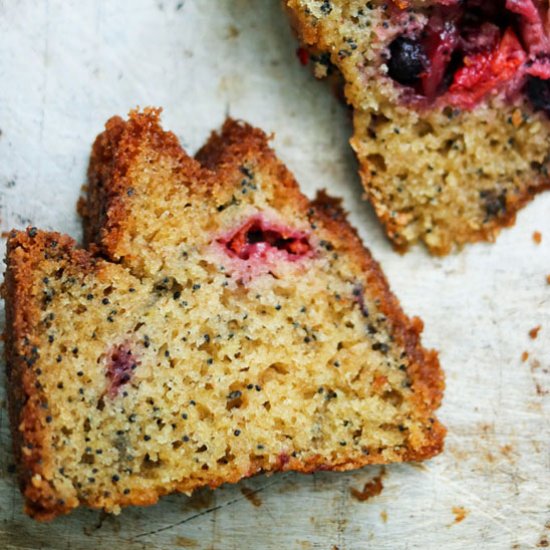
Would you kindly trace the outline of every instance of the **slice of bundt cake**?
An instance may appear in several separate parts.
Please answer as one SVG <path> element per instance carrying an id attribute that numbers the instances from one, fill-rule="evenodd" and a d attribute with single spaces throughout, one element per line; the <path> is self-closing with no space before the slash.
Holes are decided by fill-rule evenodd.
<path id="1" fill-rule="evenodd" d="M 345 470 L 369 464 L 429 458 L 442 450 L 444 429 L 434 417 L 444 387 L 436 353 L 420 345 L 421 320 L 406 318 L 379 268 L 346 220 L 338 202 L 322 193 L 311 203 L 301 194 L 292 176 L 268 147 L 265 134 L 244 124 L 229 120 L 193 160 L 184 153 L 175 136 L 160 129 L 157 110 L 132 113 L 128 122 L 113 117 L 96 141 L 90 165 L 88 197 L 82 206 L 88 250 L 79 249 L 69 237 L 32 229 L 11 234 L 8 244 L 5 294 L 7 314 L 6 342 L 11 418 L 15 450 L 27 512 L 37 519 L 50 519 L 82 504 L 116 513 L 121 506 L 152 504 L 163 494 L 236 481 L 259 472 Z"/>
<path id="2" fill-rule="evenodd" d="M 404 250 L 411 244 L 422 240 L 433 254 L 446 254 L 456 245 L 479 240 L 493 241 L 501 228 L 514 223 L 516 212 L 538 192 L 549 188 L 550 84 L 550 18 L 547 0 L 392 0 L 284 0 L 295 28 L 313 63 L 316 76 L 325 77 L 337 67 L 345 82 L 345 97 L 354 110 L 354 133 L 351 143 L 359 159 L 366 194 L 398 250 Z M 300 57 L 304 63 L 308 54 L 303 50 Z"/>

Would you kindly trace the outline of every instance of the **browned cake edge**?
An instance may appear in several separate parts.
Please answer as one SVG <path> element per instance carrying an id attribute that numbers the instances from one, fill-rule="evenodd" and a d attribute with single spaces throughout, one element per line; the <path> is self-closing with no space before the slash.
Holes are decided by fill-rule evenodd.
<path id="1" fill-rule="evenodd" d="M 494 243 L 502 229 L 514 226 L 518 212 L 535 198 L 537 194 L 550 190 L 550 179 L 539 177 L 534 183 L 526 187 L 522 193 L 516 196 L 507 195 L 506 202 L 506 212 L 495 218 L 491 221 L 485 222 L 484 226 L 478 230 L 470 230 L 466 227 L 454 233 L 455 243 L 439 247 L 425 243 L 426 247 L 433 256 L 445 256 L 453 251 L 453 244 L 457 246 L 459 251 L 464 245 L 479 242 L 485 242 Z M 366 198 L 370 201 L 385 229 L 387 235 L 392 242 L 393 248 L 400 253 L 406 253 L 417 241 L 410 242 L 399 238 L 402 228 L 390 215 L 382 212 L 386 210 L 381 204 L 381 209 L 369 188 L 368 174 L 370 170 L 368 163 L 364 162 L 360 167 L 360 176 L 364 186 Z"/>
<path id="2" fill-rule="evenodd" d="M 46 480 L 52 467 L 53 458 L 49 452 L 48 403 L 34 368 L 38 355 L 35 335 L 41 320 L 38 298 L 33 288 L 35 279 L 34 271 L 44 259 L 65 259 L 78 266 L 85 272 L 93 270 L 95 261 L 86 250 L 76 250 L 74 239 L 58 233 L 45 233 L 29 227 L 26 232 L 11 231 L 7 244 L 7 267 L 2 290 L 6 309 L 5 347 L 8 405 L 14 455 L 21 490 L 25 498 L 25 512 L 35 518 L 46 520 L 69 511 L 79 503 L 69 503 L 59 499 L 54 489 Z"/>
<path id="3" fill-rule="evenodd" d="M 7 318 L 5 351 L 8 365 L 9 406 L 14 449 L 22 491 L 26 500 L 26 512 L 37 520 L 48 520 L 68 512 L 79 503 L 61 501 L 51 485 L 44 479 L 54 459 L 48 448 L 49 434 L 46 419 L 46 400 L 33 369 L 33 342 L 40 318 L 37 297 L 32 294 L 34 268 L 46 257 L 60 259 L 88 270 L 96 269 L 94 256 L 89 251 L 76 249 L 72 238 L 54 233 L 43 233 L 31 228 L 24 232 L 12 232 L 8 243 L 6 280 L 4 290 Z M 218 174 L 237 160 L 242 161 L 242 154 L 260 153 L 275 162 L 285 193 L 280 195 L 310 206 L 310 219 L 321 221 L 332 233 L 339 249 L 356 256 L 364 271 L 369 290 L 379 298 L 381 311 L 387 316 L 394 328 L 397 342 L 405 347 L 411 360 L 409 374 L 415 394 L 415 406 L 429 428 L 430 442 L 418 450 L 406 449 L 400 457 L 404 461 L 427 459 L 441 452 L 446 429 L 431 415 L 440 403 L 444 387 L 443 374 L 440 368 L 437 352 L 423 349 L 419 340 L 423 322 L 416 318 L 410 319 L 403 313 L 381 270 L 348 222 L 339 201 L 321 192 L 311 204 L 300 192 L 292 175 L 275 157 L 268 145 L 265 133 L 240 123 L 228 121 L 221 134 L 213 134 L 198 156 L 207 166 L 216 167 Z M 200 166 L 183 152 L 174 135 L 159 128 L 157 111 L 149 110 L 147 116 L 132 114 L 130 124 L 116 118 L 109 121 L 106 132 L 96 139 L 90 167 L 89 204 L 84 206 L 85 226 L 90 241 L 100 236 L 105 237 L 101 245 L 116 243 L 112 236 L 123 226 L 125 214 L 123 199 L 127 191 L 122 173 L 132 154 L 118 154 L 116 144 L 124 144 L 124 151 L 138 151 L 145 135 L 153 135 L 155 144 L 181 158 L 195 170 L 201 170 Z M 385 462 L 381 452 L 373 452 L 357 460 L 343 457 L 328 464 L 321 455 L 304 461 L 291 457 L 283 457 L 271 471 L 290 470 L 307 473 L 322 470 L 348 470 Z M 155 503 L 164 492 L 148 491 L 136 492 L 113 504 L 128 505 L 146 505 Z M 234 476 L 212 479 L 208 484 L 212 489 L 226 482 L 237 482 L 241 477 L 236 471 Z M 183 480 L 177 490 L 187 492 L 199 488 Z M 246 473 L 251 476 L 266 470 L 260 462 Z M 113 234 L 105 230 L 109 224 L 116 229 Z M 104 146 L 109 147 L 110 155 L 104 153 Z M 94 507 L 93 501 L 86 504 Z"/>
<path id="4" fill-rule="evenodd" d="M 83 219 L 84 239 L 84 247 L 94 243 L 101 246 L 106 253 L 110 255 L 121 231 L 120 223 L 125 217 L 124 198 L 134 193 L 125 183 L 125 175 L 134 158 L 139 154 L 142 147 L 148 146 L 179 159 L 182 169 L 189 172 L 189 176 L 198 175 L 201 171 L 200 165 L 187 155 L 180 145 L 178 138 L 171 132 L 164 132 L 158 123 L 162 108 L 147 108 L 142 111 L 133 110 L 127 122 L 117 116 L 112 117 L 105 125 L 105 131 L 99 134 L 93 145 L 88 171 L 87 197 L 79 201 L 78 208 Z"/>
<path id="5" fill-rule="evenodd" d="M 550 189 L 550 177 L 539 177 L 525 188 L 523 193 L 514 197 L 507 196 L 506 212 L 498 217 L 485 223 L 484 227 L 478 230 L 468 230 L 467 228 L 455 234 L 455 244 L 459 247 L 469 243 L 482 242 L 494 242 L 502 229 L 513 226 L 516 222 L 517 214 L 523 207 L 534 199 L 536 195 Z M 364 161 L 360 166 L 359 173 L 365 192 L 365 196 L 373 206 L 395 250 L 401 253 L 406 253 L 415 242 L 409 242 L 399 238 L 401 227 L 391 215 L 386 213 L 387 209 L 383 205 L 379 206 L 374 194 L 370 192 L 369 186 L 370 180 L 370 168 L 368 163 Z M 331 52 L 323 42 L 318 29 L 308 23 L 308 19 L 302 16 L 289 5 L 289 0 L 281 0 L 282 6 L 288 17 L 292 28 L 302 48 L 313 55 Z M 337 65 L 331 63 L 331 67 L 340 77 L 332 78 L 332 82 L 343 88 L 343 93 L 336 94 L 343 99 L 353 108 L 347 97 L 345 90 L 345 79 Z M 453 248 L 451 244 L 440 247 L 425 244 L 431 254 L 438 256 L 444 256 L 450 253 Z M 349 139 L 354 150 L 353 142 L 356 134 Z"/>

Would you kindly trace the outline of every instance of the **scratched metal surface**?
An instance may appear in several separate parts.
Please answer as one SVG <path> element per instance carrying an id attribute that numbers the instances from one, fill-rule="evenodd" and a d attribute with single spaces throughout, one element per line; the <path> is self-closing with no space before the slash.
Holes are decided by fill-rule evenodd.
<path id="1" fill-rule="evenodd" d="M 505 231 L 495 246 L 478 245 L 445 259 L 430 258 L 420 248 L 401 258 L 390 249 L 369 207 L 360 200 L 360 187 L 346 139 L 351 131 L 346 109 L 296 61 L 294 41 L 276 0 L 131 0 L 112 2 L 105 0 L 0 1 L 0 229 L 32 225 L 81 235 L 75 208 L 92 140 L 110 115 L 126 113 L 134 105 L 163 105 L 165 126 L 175 131 L 189 150 L 194 151 L 229 112 L 276 133 L 274 146 L 310 196 L 322 186 L 345 199 L 351 218 L 382 265 L 407 311 L 425 319 L 425 344 L 439 348 L 449 384 L 440 415 L 449 428 L 445 454 L 427 464 L 388 466 L 381 495 L 360 503 L 349 493 L 380 472 L 374 468 L 347 474 L 262 476 L 193 497 L 170 496 L 148 509 L 127 509 L 120 516 L 103 518 L 98 512 L 82 510 L 49 524 L 36 524 L 22 514 L 22 501 L 15 486 L 3 386 L 0 400 L 0 548 L 216 548 L 388 548 L 529 548 L 547 545 L 550 535 L 550 338 L 550 285 L 545 282 L 550 269 L 550 194 L 539 198 L 522 212 L 515 228 Z M 536 341 L 528 337 L 530 328 L 543 326 Z M 531 236 L 536 229 L 544 235 L 538 247 Z M 521 362 L 523 351 L 529 351 L 529 360 Z"/>

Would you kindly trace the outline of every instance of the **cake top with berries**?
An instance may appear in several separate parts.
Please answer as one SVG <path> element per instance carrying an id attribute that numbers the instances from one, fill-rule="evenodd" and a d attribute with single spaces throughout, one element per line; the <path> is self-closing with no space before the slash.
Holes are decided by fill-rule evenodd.
<path id="1" fill-rule="evenodd" d="M 423 0 L 403 0 L 362 2 L 357 0 L 286 0 L 286 5 L 296 30 L 311 59 L 316 77 L 342 74 L 346 99 L 354 109 L 354 133 L 351 142 L 360 162 L 360 173 L 367 195 L 397 249 L 403 251 L 420 240 L 435 254 L 444 254 L 469 242 L 495 239 L 501 228 L 514 223 L 517 211 L 539 192 L 549 188 L 550 88 L 550 49 L 549 6 L 546 0 Z"/>
<path id="2" fill-rule="evenodd" d="M 79 249 L 69 237 L 32 229 L 11 234 L 8 244 L 6 284 L 9 400 L 16 457 L 28 513 L 38 519 L 49 519 L 83 505 L 118 513 L 121 506 L 153 504 L 161 495 L 176 491 L 189 493 L 201 486 L 213 487 L 261 472 L 292 470 L 305 472 L 359 468 L 364 464 L 426 459 L 441 451 L 444 429 L 434 417 L 444 387 L 436 353 L 420 346 L 421 321 L 404 316 L 381 271 L 346 220 L 338 202 L 321 193 L 313 203 L 301 194 L 291 174 L 276 158 L 261 130 L 230 120 L 193 159 L 183 151 L 174 135 L 161 129 L 157 111 L 132 112 L 128 121 L 113 117 L 95 143 L 89 171 L 88 198 L 81 204 L 88 249 Z"/>

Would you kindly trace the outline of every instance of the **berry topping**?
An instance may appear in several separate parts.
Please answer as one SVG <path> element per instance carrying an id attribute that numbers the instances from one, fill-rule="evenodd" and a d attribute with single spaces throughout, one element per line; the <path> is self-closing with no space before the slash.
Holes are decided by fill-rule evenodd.
<path id="1" fill-rule="evenodd" d="M 391 78 L 404 85 L 414 85 L 426 70 L 428 66 L 428 60 L 423 47 L 419 42 L 409 38 L 401 36 L 394 40 L 390 46 L 390 53 L 391 57 L 388 64 L 388 72 Z"/>
<path id="2" fill-rule="evenodd" d="M 484 97 L 487 93 L 512 79 L 526 59 L 526 55 L 511 27 L 506 32 L 497 48 L 464 57 L 464 66 L 456 72 L 453 83 L 449 90 L 452 95 L 452 103 L 463 108 L 471 108 Z"/>
<path id="3" fill-rule="evenodd" d="M 529 76 L 538 78 L 539 82 L 530 78 L 524 89 L 534 107 L 548 112 L 548 108 L 538 106 L 546 103 L 538 97 L 546 97 L 542 81 L 550 78 L 550 39 L 549 34 L 550 20 L 547 3 L 540 0 L 498 0 L 487 2 L 482 0 L 446 1 L 440 0 L 437 5 L 428 12 L 426 25 L 413 36 L 409 34 L 396 38 L 390 45 L 389 76 L 402 85 L 412 87 L 417 97 L 433 102 L 439 98 L 444 103 L 470 110 L 490 92 L 506 89 L 507 95 L 511 97 L 521 89 L 522 82 Z"/>
<path id="4" fill-rule="evenodd" d="M 521 36 L 530 54 L 537 56 L 541 54 L 548 54 L 550 47 L 550 39 L 548 35 L 548 14 L 544 12 L 543 4 L 546 4 L 546 12 L 548 12 L 548 3 L 537 0 L 506 0 L 506 9 L 520 16 L 518 22 Z"/>
<path id="5" fill-rule="evenodd" d="M 433 99 L 440 90 L 443 83 L 446 71 L 454 51 L 459 43 L 459 35 L 456 23 L 457 18 L 454 9 L 451 17 L 445 17 L 437 13 L 431 16 L 424 40 L 427 53 L 430 62 L 428 69 L 422 78 L 422 92 L 428 99 Z"/>

